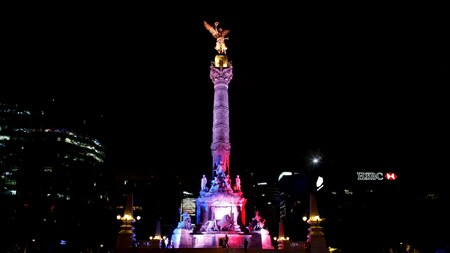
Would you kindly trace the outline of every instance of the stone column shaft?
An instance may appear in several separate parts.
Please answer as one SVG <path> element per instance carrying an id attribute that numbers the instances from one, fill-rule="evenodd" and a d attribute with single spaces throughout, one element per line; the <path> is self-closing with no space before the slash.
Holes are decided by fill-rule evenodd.
<path id="1" fill-rule="evenodd" d="M 232 67 L 217 67 L 213 65 L 210 68 L 210 77 L 214 85 L 214 100 L 213 115 L 212 138 L 211 150 L 213 159 L 213 169 L 221 163 L 224 169 L 226 174 L 229 174 L 229 161 L 231 145 L 230 144 L 230 138 L 229 115 L 228 92 L 228 86 L 233 76 Z"/>

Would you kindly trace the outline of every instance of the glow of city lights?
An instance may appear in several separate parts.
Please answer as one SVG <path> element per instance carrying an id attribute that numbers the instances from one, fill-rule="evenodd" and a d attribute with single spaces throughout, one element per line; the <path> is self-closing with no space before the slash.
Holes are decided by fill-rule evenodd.
<path id="1" fill-rule="evenodd" d="M 183 194 L 186 195 L 193 195 L 195 194 L 185 191 L 183 191 Z"/>
<path id="2" fill-rule="evenodd" d="M 306 222 L 308 218 L 306 217 L 308 216 L 303 216 L 302 220 L 303 218 L 303 222 L 304 220 Z"/>
<path id="3" fill-rule="evenodd" d="M 283 237 L 276 238 L 278 237 L 273 237 L 273 240 L 276 241 L 282 241 L 289 240 L 289 237 L 285 237 L 287 238 Z"/>

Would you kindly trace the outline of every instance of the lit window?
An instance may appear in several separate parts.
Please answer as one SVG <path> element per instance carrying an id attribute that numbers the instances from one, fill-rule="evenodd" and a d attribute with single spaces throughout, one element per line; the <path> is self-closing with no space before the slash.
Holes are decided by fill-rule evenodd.
<path id="1" fill-rule="evenodd" d="M 2 135 L 0 135 L 0 140 L 10 140 L 10 136 Z"/>

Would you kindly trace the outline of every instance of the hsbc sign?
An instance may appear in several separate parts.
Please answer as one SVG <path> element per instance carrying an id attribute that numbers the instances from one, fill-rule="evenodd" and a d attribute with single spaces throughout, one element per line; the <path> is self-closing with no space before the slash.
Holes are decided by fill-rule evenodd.
<path id="1" fill-rule="evenodd" d="M 383 180 L 385 179 L 389 180 L 393 180 L 397 179 L 397 175 L 395 173 L 391 172 L 386 173 L 378 172 L 357 172 L 357 180 Z"/>

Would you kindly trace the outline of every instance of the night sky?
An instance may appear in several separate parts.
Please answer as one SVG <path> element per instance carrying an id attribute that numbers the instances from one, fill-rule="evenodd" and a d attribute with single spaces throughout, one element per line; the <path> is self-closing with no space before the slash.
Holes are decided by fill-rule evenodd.
<path id="1" fill-rule="evenodd" d="M 380 171 L 392 170 L 410 174 L 430 183 L 437 173 L 448 167 L 448 108 L 449 62 L 448 15 L 441 6 L 422 5 L 386 6 L 317 6 L 272 4 L 244 7 L 221 1 L 214 6 L 133 6 L 129 5 L 51 6 L 13 6 L 2 22 L 2 70 L 1 99 L 7 101 L 24 101 L 45 105 L 63 120 L 81 122 L 80 118 L 86 120 L 86 128 L 93 129 L 102 137 L 108 149 L 108 166 L 117 171 L 136 171 L 162 174 L 173 171 L 195 178 L 194 185 L 199 184 L 200 177 L 211 170 L 210 145 L 211 141 L 213 86 L 209 76 L 209 65 L 215 54 L 215 40 L 203 26 L 204 20 L 211 24 L 219 20 L 219 27 L 229 30 L 228 55 L 233 64 L 234 77 L 229 86 L 231 139 L 231 170 L 240 173 L 270 169 L 274 171 L 297 170 L 305 166 L 310 155 L 320 152 L 333 170 Z"/>

